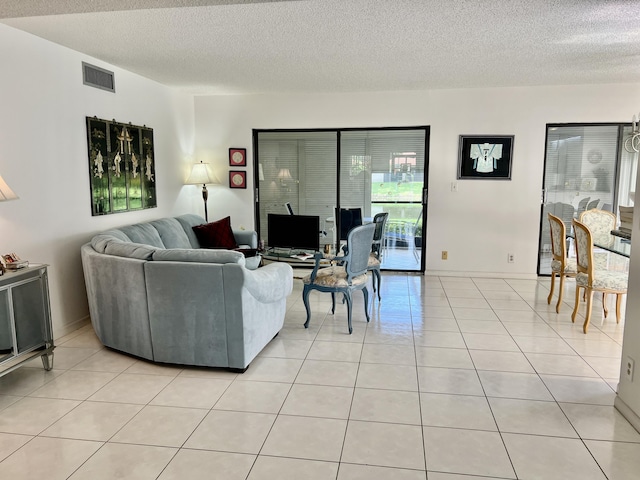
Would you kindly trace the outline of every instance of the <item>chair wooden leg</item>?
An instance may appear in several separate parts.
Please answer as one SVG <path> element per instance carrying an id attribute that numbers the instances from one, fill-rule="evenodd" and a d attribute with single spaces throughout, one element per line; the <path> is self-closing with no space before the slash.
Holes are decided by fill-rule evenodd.
<path id="1" fill-rule="evenodd" d="M 576 285 L 575 303 L 573 312 L 571 318 L 573 323 L 575 323 L 575 321 L 580 301 L 580 287 Z"/>
<path id="2" fill-rule="evenodd" d="M 303 327 L 308 328 L 310 321 L 311 315 L 309 302 L 308 297 L 309 297 L 310 289 L 309 289 L 305 287 L 303 290 L 303 302 L 305 306 L 307 315 L 306 321 L 305 322 Z"/>
<path id="3" fill-rule="evenodd" d="M 604 291 L 602 294 L 602 301 L 604 314 L 604 318 L 606 319 L 608 315 L 608 309 L 606 303 L 606 294 Z"/>
<path id="4" fill-rule="evenodd" d="M 588 330 L 589 322 L 590 324 L 591 313 L 593 294 L 593 290 L 589 289 L 585 289 L 585 292 L 587 296 L 587 308 L 585 316 L 585 320 L 583 326 L 583 332 L 586 334 Z"/>
<path id="5" fill-rule="evenodd" d="M 554 272 L 553 271 L 551 275 L 551 279 L 550 292 L 547 301 L 548 304 L 550 304 L 554 291 L 555 281 L 556 273 Z"/>
<path id="6" fill-rule="evenodd" d="M 556 313 L 560 313 L 560 307 L 562 302 L 564 290 L 564 285 L 565 275 L 561 274 L 560 275 L 560 280 L 558 296 L 558 300 L 556 306 Z"/>
<path id="7" fill-rule="evenodd" d="M 335 314 L 335 292 L 331 292 L 332 300 L 332 314 Z"/>
<path id="8" fill-rule="evenodd" d="M 620 312 L 621 304 L 622 294 L 618 293 L 616 296 L 616 323 L 619 324 L 620 320 Z"/>

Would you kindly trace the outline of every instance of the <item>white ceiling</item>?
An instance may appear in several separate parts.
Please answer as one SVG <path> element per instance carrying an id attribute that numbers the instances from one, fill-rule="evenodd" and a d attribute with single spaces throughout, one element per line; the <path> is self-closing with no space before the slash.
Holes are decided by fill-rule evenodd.
<path id="1" fill-rule="evenodd" d="M 0 16 L 2 22 L 165 84 L 195 94 L 222 94 L 290 92 L 342 92 L 574 84 L 640 82 L 640 0 L 305 0 L 294 1 L 252 0 L 0 0 Z"/>

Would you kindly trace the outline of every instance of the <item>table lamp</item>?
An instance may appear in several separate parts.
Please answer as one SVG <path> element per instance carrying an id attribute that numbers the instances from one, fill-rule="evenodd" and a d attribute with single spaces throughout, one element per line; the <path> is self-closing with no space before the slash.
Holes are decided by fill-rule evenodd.
<path id="1" fill-rule="evenodd" d="M 191 185 L 198 185 L 202 184 L 202 195 L 204 203 L 205 219 L 208 223 L 208 213 L 207 208 L 208 192 L 206 184 L 215 185 L 221 184 L 220 183 L 215 176 L 209 174 L 208 168 L 208 164 L 200 161 L 200 163 L 194 164 L 188 179 L 184 184 Z"/>
<path id="2" fill-rule="evenodd" d="M 6 183 L 3 179 L 1 175 L 0 178 L 0 202 L 5 201 L 14 200 L 19 198 L 11 189 Z"/>

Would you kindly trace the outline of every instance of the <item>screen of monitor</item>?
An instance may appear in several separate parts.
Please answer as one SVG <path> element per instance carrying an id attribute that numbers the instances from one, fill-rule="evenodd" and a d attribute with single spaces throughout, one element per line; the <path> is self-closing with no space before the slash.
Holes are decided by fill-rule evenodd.
<path id="1" fill-rule="evenodd" d="M 268 246 L 271 248 L 286 248 L 319 251 L 319 237 L 320 225 L 319 216 L 293 215 L 268 214 Z"/>

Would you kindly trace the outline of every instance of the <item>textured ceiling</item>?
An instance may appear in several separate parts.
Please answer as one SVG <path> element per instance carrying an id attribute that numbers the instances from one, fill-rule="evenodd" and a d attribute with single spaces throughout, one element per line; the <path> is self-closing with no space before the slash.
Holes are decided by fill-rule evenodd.
<path id="1" fill-rule="evenodd" d="M 0 21 L 167 85 L 195 94 L 221 94 L 283 92 L 342 92 L 632 82 L 640 82 L 640 1 L 618 0 L 304 0 L 298 1 L 98 0 L 91 2 L 76 0 L 0 0 Z"/>

